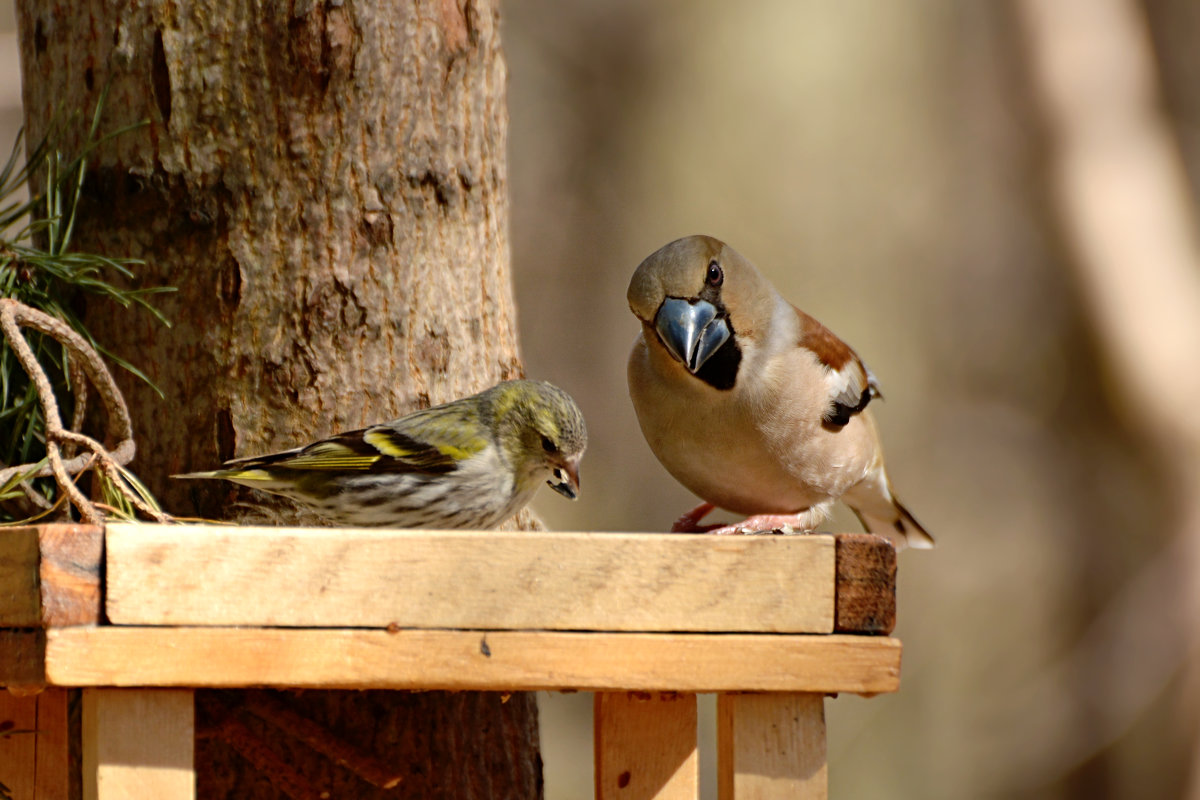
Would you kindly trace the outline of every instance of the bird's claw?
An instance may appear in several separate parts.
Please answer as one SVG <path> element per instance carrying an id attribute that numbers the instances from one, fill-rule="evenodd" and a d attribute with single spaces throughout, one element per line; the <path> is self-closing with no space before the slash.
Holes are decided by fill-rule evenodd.
<path id="1" fill-rule="evenodd" d="M 788 535 L 812 533 L 812 529 L 797 525 L 792 515 L 756 515 L 738 523 L 719 527 L 715 527 L 708 531 L 710 535 Z"/>
<path id="2" fill-rule="evenodd" d="M 701 520 L 715 508 L 711 503 L 702 503 L 679 517 L 671 528 L 672 533 L 707 533 L 711 535 L 789 535 L 797 533 L 807 533 L 812 531 L 801 526 L 797 527 L 797 515 L 756 515 L 734 524 L 720 524 L 700 525 Z"/>
<path id="3" fill-rule="evenodd" d="M 778 535 L 788 535 L 796 533 L 792 526 L 786 525 L 773 528 L 763 528 L 759 526 L 750 526 L 740 523 L 740 524 L 715 527 L 707 532 L 711 535 L 740 535 L 755 536 Z"/>
<path id="4" fill-rule="evenodd" d="M 670 533 L 699 533 L 710 532 L 721 525 L 700 525 L 701 520 L 715 508 L 711 503 L 702 503 L 679 517 L 673 524 Z"/>

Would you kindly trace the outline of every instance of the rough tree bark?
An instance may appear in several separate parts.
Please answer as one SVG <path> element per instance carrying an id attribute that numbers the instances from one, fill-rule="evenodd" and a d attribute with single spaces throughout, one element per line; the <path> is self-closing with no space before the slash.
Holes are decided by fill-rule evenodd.
<path id="1" fill-rule="evenodd" d="M 146 118 L 150 124 L 107 145 L 89 167 L 79 246 L 146 259 L 142 280 L 180 289 L 160 302 L 174 328 L 96 308 L 86 319 L 101 343 L 143 368 L 166 395 L 163 400 L 133 380 L 123 380 L 140 451 L 132 466 L 173 513 L 223 517 L 236 495 L 229 487 L 173 484 L 168 474 L 213 466 L 224 459 L 292 446 L 477 390 L 521 372 L 508 264 L 505 81 L 496 3 L 489 0 L 428 0 L 378 3 L 302 1 L 231 4 L 207 0 L 181 5 L 160 0 L 115 4 L 91 0 L 18 0 L 24 99 L 30 141 L 36 141 L 57 109 L 91 109 L 104 85 L 111 85 L 102 132 Z M 370 693 L 351 705 L 334 693 L 308 693 L 294 706 L 365 754 L 402 766 L 405 797 L 535 797 L 541 794 L 533 698 Z M 305 784 L 338 797 L 396 796 L 368 786 L 351 770 L 313 759 L 313 751 L 221 697 L 201 698 L 201 716 L 215 727 L 232 713 Z M 218 735 L 201 747 L 202 796 L 270 797 L 278 793 L 239 750 Z"/>

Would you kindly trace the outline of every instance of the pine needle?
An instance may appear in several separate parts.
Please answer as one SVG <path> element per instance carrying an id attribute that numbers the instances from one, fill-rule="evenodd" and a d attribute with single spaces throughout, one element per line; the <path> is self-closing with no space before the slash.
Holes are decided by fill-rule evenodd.
<path id="1" fill-rule="evenodd" d="M 148 312 L 159 324 L 170 325 L 152 301 L 159 293 L 173 291 L 173 287 L 140 287 L 135 284 L 141 260 L 72 250 L 72 240 L 80 222 L 79 209 L 89 159 L 106 141 L 147 123 L 139 123 L 101 135 L 102 110 L 109 90 L 106 86 L 89 118 L 60 112 L 50 122 L 46 136 L 22 159 L 24 131 L 19 132 L 9 155 L 0 168 L 0 294 L 61 320 L 112 362 L 162 394 L 141 369 L 108 351 L 96 341 L 73 310 L 80 294 L 115 303 L 134 312 Z M 36 389 L 5 342 L 0 347 L 0 466 L 46 463 L 45 424 Z M 51 384 L 65 419 L 72 416 L 75 396 L 64 345 L 50 336 L 27 330 L 25 338 Z M 159 508 L 142 483 L 122 468 L 118 487 L 102 470 L 94 470 L 110 504 L 131 518 L 137 515 L 135 504 L 122 494 L 126 492 L 154 510 Z M 53 478 L 28 478 L 12 476 L 0 489 L 0 520 L 13 518 L 8 509 L 25 494 L 24 483 L 55 504 L 61 497 Z M 67 155 L 59 150 L 66 129 L 85 125 L 87 133 L 78 153 Z M 28 187 L 28 200 L 16 197 L 21 187 Z M 35 175 L 45 181 L 39 192 L 34 186 Z"/>

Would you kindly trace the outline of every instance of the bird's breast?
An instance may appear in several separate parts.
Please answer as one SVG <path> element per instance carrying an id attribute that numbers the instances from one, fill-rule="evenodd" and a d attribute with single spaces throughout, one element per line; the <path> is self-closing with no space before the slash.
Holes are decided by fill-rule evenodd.
<path id="1" fill-rule="evenodd" d="M 805 384 L 747 387 L 740 384 L 729 391 L 717 391 L 680 368 L 655 357 L 654 344 L 639 338 L 629 361 L 630 395 L 647 442 L 663 466 L 688 489 L 710 503 L 738 513 L 792 513 L 838 496 L 866 474 L 872 458 L 869 427 L 857 419 L 834 434 L 820 425 L 819 387 Z"/>

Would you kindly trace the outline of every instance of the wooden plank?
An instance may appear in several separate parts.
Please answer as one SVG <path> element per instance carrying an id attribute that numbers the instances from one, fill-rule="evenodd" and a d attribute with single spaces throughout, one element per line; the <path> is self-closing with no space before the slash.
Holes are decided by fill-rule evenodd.
<path id="1" fill-rule="evenodd" d="M 88 689 L 84 691 L 82 715 L 83 747 L 83 800 L 126 800 L 130 798 L 154 798 L 158 800 L 189 800 L 195 797 L 195 779 L 193 763 L 194 721 L 193 692 L 184 690 L 138 689 Z"/>
<path id="2" fill-rule="evenodd" d="M 16 696 L 0 689 L 0 783 L 7 787 L 13 800 L 34 800 L 36 787 L 36 744 L 37 708 L 38 700 L 36 695 Z"/>
<path id="3" fill-rule="evenodd" d="M 246 528 L 112 524 L 107 529 L 107 615 L 115 624 L 316 627 L 386 627 L 652 631 L 832 632 L 835 544 L 830 536 L 765 537 L 684 535 Z"/>
<path id="4" fill-rule="evenodd" d="M 0 686 L 11 687 L 18 689 L 34 689 L 44 685 L 45 630 L 39 629 L 0 629 Z"/>
<path id="5" fill-rule="evenodd" d="M 718 698 L 718 800 L 826 800 L 828 793 L 823 695 L 818 694 L 722 694 Z"/>
<path id="6" fill-rule="evenodd" d="M 35 696 L 38 702 L 36 755 L 35 800 L 69 800 L 71 780 L 69 704 L 68 690 L 59 688 L 49 688 Z"/>
<path id="7" fill-rule="evenodd" d="M 54 524 L 39 527 L 41 559 L 39 566 L 39 579 L 42 607 L 42 624 L 46 626 L 90 625 L 99 623 L 101 612 L 101 568 L 105 532 L 99 527 L 75 524 Z"/>
<path id="8" fill-rule="evenodd" d="M 893 638 L 845 635 L 643 634 L 534 632 L 323 630 L 200 628 L 124 628 L 107 626 L 58 629 L 47 631 L 46 671 L 48 683 L 61 686 L 156 686 L 437 689 L 456 690 L 650 690 L 700 692 L 744 690 L 878 693 L 898 690 L 901 644 Z"/>
<path id="9" fill-rule="evenodd" d="M 100 620 L 100 566 L 103 543 L 103 530 L 97 527 L 72 524 L 53 524 L 0 530 L 0 627 L 15 628 L 56 625 L 94 624 Z"/>
<path id="10" fill-rule="evenodd" d="M 16 628 L 38 626 L 41 622 L 40 596 L 37 583 L 38 577 L 39 551 L 38 534 L 36 527 L 0 529 L 0 627 Z"/>
<path id="11" fill-rule="evenodd" d="M 699 796 L 699 762 L 697 748 L 697 707 L 695 694 L 647 692 L 601 692 L 594 696 L 595 796 L 598 800 L 696 800 Z"/>
<path id="12" fill-rule="evenodd" d="M 0 783 L 7 787 L 11 800 L 69 800 L 68 722 L 67 691 L 63 689 L 51 689 L 37 694 L 18 696 L 0 690 Z"/>
<path id="13" fill-rule="evenodd" d="M 835 632 L 889 635 L 894 630 L 896 619 L 896 583 L 897 561 L 895 548 L 885 538 L 869 534 L 836 534 L 836 575 Z"/>

